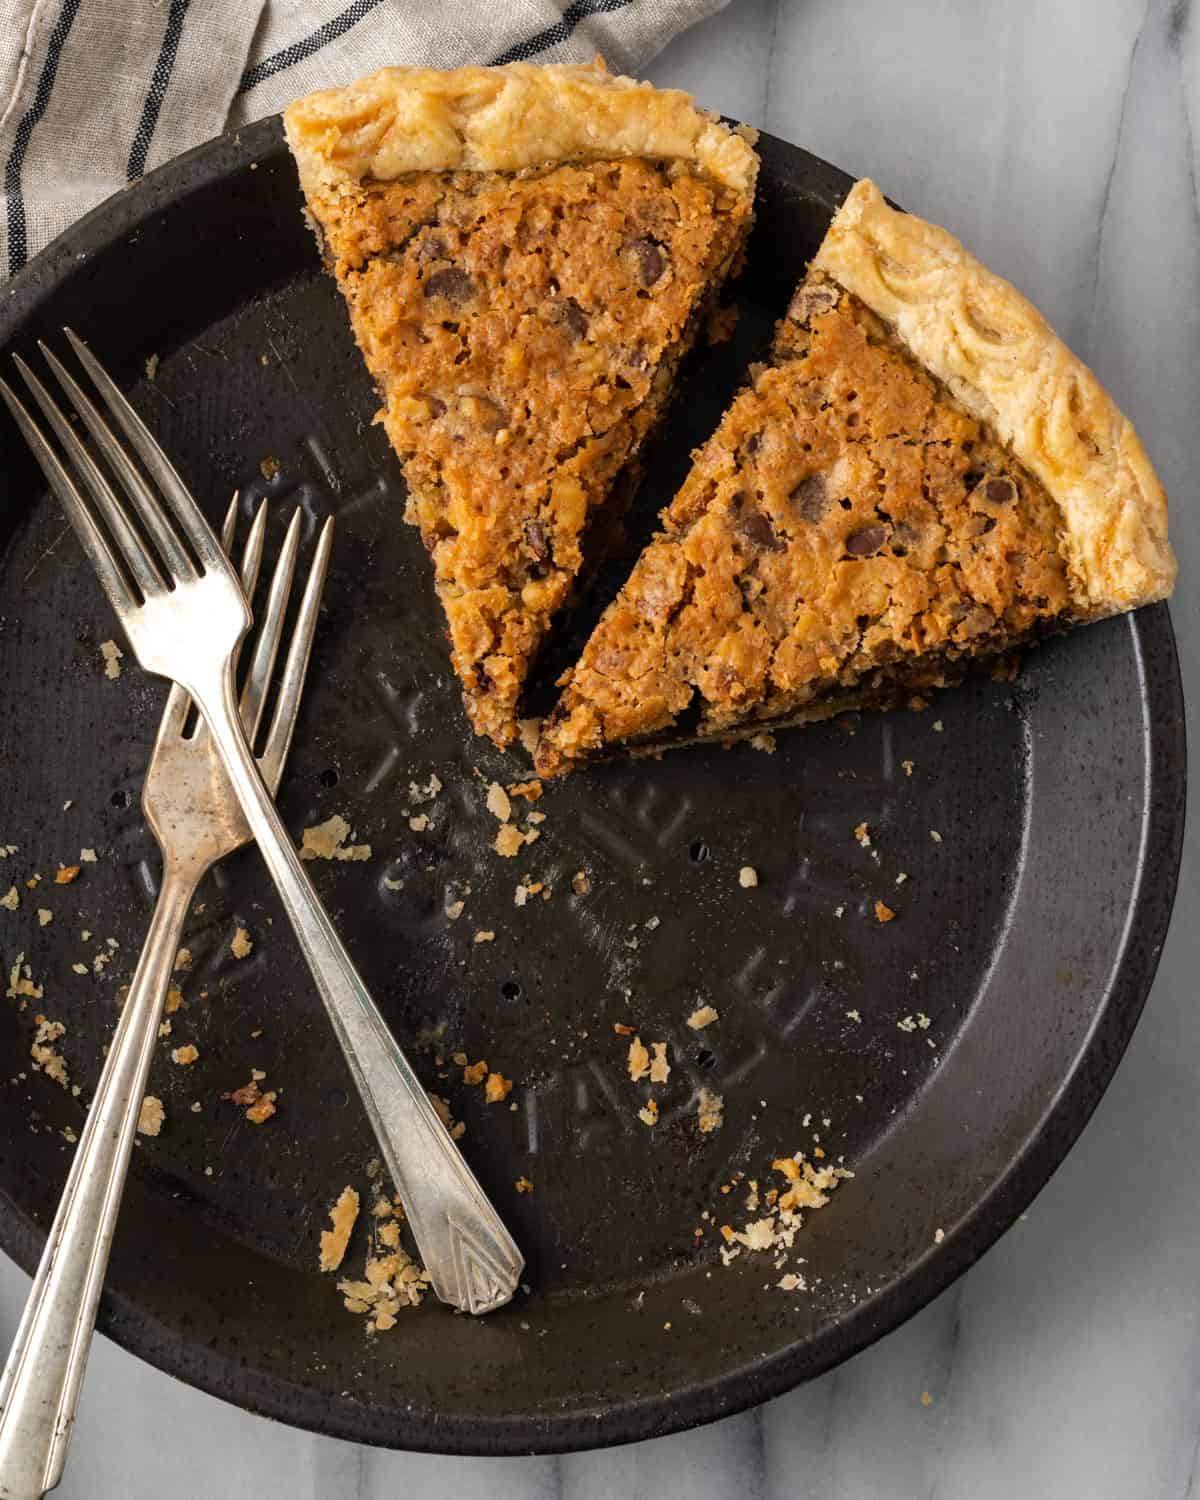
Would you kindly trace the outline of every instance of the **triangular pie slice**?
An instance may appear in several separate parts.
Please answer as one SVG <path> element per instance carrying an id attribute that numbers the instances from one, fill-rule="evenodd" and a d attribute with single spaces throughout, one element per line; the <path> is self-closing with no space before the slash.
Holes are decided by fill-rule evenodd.
<path id="1" fill-rule="evenodd" d="M 383 400 L 381 419 L 403 467 L 409 493 L 407 512 L 430 551 L 467 712 L 477 732 L 505 747 L 517 734 L 518 701 L 533 657 L 580 571 L 589 525 L 604 507 L 627 502 L 639 447 L 665 407 L 677 366 L 740 253 L 751 224 L 757 159 L 749 138 L 695 107 L 689 96 L 606 74 L 602 67 L 513 65 L 498 68 L 386 69 L 352 85 L 307 96 L 285 111 L 285 127 L 323 254 L 347 302 L 354 333 Z"/>
<path id="2" fill-rule="evenodd" d="M 891 706 L 961 677 L 968 667 L 1060 629 L 1166 597 L 1174 580 L 1165 497 L 1133 428 L 1093 376 L 1014 288 L 977 262 L 947 232 L 891 208 L 871 182 L 853 188 L 778 327 L 768 363 L 755 369 L 704 447 L 618 597 L 600 619 L 543 728 L 535 759 L 540 775 L 555 775 L 611 747 L 648 748 L 701 739 L 727 739 L 864 705 Z"/>

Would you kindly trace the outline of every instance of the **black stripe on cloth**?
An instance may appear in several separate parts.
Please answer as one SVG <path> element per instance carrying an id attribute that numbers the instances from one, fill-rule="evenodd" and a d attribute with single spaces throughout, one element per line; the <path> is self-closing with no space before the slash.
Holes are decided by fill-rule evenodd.
<path id="1" fill-rule="evenodd" d="M 247 68 L 242 76 L 237 89 L 239 95 L 249 91 L 262 81 L 313 55 L 329 42 L 343 35 L 380 4 L 382 0 L 354 0 L 345 10 L 302 40 Z"/>
<path id="2" fill-rule="evenodd" d="M 498 66 L 517 61 L 528 60 L 544 50 L 567 40 L 581 21 L 592 15 L 612 13 L 627 7 L 635 0 L 575 0 L 564 10 L 561 20 L 522 42 L 517 43 L 493 59 L 492 66 Z"/>
<path id="3" fill-rule="evenodd" d="M 80 5 L 80 0 L 62 0 L 61 8 L 50 33 L 47 51 L 35 89 L 33 101 L 17 125 L 12 148 L 5 165 L 4 178 L 8 244 L 8 274 L 15 274 L 27 260 L 27 228 L 22 186 L 22 166 L 34 129 L 45 113 L 50 101 L 63 48 Z"/>
<path id="4" fill-rule="evenodd" d="M 127 167 L 127 181 L 131 182 L 144 174 L 149 149 L 171 77 L 190 0 L 171 0 L 166 26 L 149 88 L 131 146 Z"/>

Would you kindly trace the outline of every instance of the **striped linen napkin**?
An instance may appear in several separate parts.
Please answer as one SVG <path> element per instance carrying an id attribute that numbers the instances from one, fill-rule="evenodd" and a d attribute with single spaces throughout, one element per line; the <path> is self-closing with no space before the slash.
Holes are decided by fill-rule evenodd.
<path id="1" fill-rule="evenodd" d="M 724 7 L 725 0 L 462 0 L 193 0 L 0 0 L 0 159 L 3 163 L 3 213 L 0 217 L 0 280 L 19 271 L 29 258 L 86 211 L 163 161 L 213 136 L 278 110 L 303 92 L 342 83 L 387 64 L 453 66 L 469 62 L 588 61 L 599 52 L 614 71 L 636 72 L 679 31 Z"/>

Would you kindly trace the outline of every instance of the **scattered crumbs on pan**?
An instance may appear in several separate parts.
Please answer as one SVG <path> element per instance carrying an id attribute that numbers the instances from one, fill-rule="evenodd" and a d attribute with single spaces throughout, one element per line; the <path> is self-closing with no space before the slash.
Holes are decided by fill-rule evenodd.
<path id="1" fill-rule="evenodd" d="M 902 1032 L 911 1033 L 917 1030 L 917 1020 L 911 1015 L 907 1015 L 897 1022 L 897 1026 Z"/>
<path id="2" fill-rule="evenodd" d="M 723 1125 L 724 1101 L 723 1096 L 703 1086 L 699 1091 L 697 1109 L 699 1131 L 703 1134 L 713 1133 Z"/>
<path id="3" fill-rule="evenodd" d="M 0 896 L 0 906 L 9 911 L 15 911 L 19 907 L 20 901 L 19 893 L 16 886 L 12 885 L 2 898 Z"/>
<path id="4" fill-rule="evenodd" d="M 107 679 L 114 680 L 120 678 L 122 670 L 121 664 L 124 654 L 121 649 L 114 640 L 110 639 L 100 643 L 99 647 L 104 663 L 104 674 Z"/>
<path id="5" fill-rule="evenodd" d="M 922 1012 L 918 1012 L 916 1018 L 918 1027 L 923 1030 L 928 1030 L 931 1024 L 931 1018 L 926 1014 Z"/>
<path id="6" fill-rule="evenodd" d="M 935 1244 L 940 1244 L 944 1241 L 945 1233 L 941 1226 L 935 1229 L 933 1238 Z"/>
<path id="7" fill-rule="evenodd" d="M 95 849 L 90 847 L 86 847 L 80 850 L 80 859 L 81 863 L 96 863 L 98 858 Z"/>
<path id="8" fill-rule="evenodd" d="M 368 859 L 372 853 L 370 844 L 346 844 L 347 837 L 354 838 L 351 826 L 340 814 L 334 813 L 326 822 L 303 829 L 300 857 L 305 860 L 320 859 L 339 861 L 359 861 Z"/>
<path id="9" fill-rule="evenodd" d="M 66 1029 L 63 1023 L 51 1020 L 39 1013 L 35 1017 L 36 1031 L 30 1050 L 34 1071 L 42 1072 L 65 1089 L 69 1086 L 69 1078 L 66 1061 L 56 1049 L 56 1043 L 65 1035 Z"/>
<path id="10" fill-rule="evenodd" d="M 55 883 L 61 885 L 73 883 L 79 875 L 82 867 L 78 864 L 67 866 L 59 866 L 55 876 Z"/>
<path id="11" fill-rule="evenodd" d="M 746 865 L 740 868 L 738 876 L 740 886 L 747 889 L 757 887 L 759 883 L 758 874 L 754 867 Z"/>
<path id="12" fill-rule="evenodd" d="M 862 1019 L 861 1014 L 858 1009 L 850 1009 L 845 1012 L 847 1018 L 856 1023 L 861 1024 Z"/>
<path id="13" fill-rule="evenodd" d="M 165 1118 L 165 1111 L 161 1100 L 155 1095 L 145 1095 L 141 1105 L 137 1125 L 137 1134 L 156 1137 L 160 1134 Z"/>
<path id="14" fill-rule="evenodd" d="M 803 1291 L 807 1289 L 806 1283 L 803 1276 L 798 1273 L 785 1273 L 777 1284 L 778 1288 L 786 1292 Z"/>
<path id="15" fill-rule="evenodd" d="M 935 843 L 940 844 L 943 842 L 942 834 L 938 831 L 934 829 L 930 829 L 930 834 L 931 838 Z"/>
<path id="16" fill-rule="evenodd" d="M 693 1030 L 701 1030 L 716 1022 L 719 1018 L 719 1012 L 709 1003 L 698 1007 L 688 1016 L 686 1025 Z"/>
<path id="17" fill-rule="evenodd" d="M 351 1186 L 345 1186 L 329 1212 L 330 1228 L 321 1231 L 319 1242 L 319 1270 L 324 1273 L 336 1271 L 341 1267 L 352 1231 L 359 1215 L 360 1201 L 358 1192 Z"/>
<path id="18" fill-rule="evenodd" d="M 587 895 L 591 889 L 591 884 L 588 876 L 585 871 L 581 869 L 572 876 L 571 883 L 572 891 L 577 895 Z"/>
<path id="19" fill-rule="evenodd" d="M 446 917 L 451 921 L 457 921 L 462 915 L 465 908 L 465 902 L 460 898 L 450 901 L 445 905 L 444 910 Z"/>
<path id="20" fill-rule="evenodd" d="M 345 1308 L 352 1313 L 366 1316 L 366 1326 L 369 1333 L 384 1333 L 395 1327 L 398 1313 L 404 1308 L 418 1306 L 430 1284 L 429 1275 L 402 1249 L 398 1247 L 378 1256 L 367 1256 L 363 1280 L 344 1279 L 337 1283 Z"/>
<path id="21" fill-rule="evenodd" d="M 841 1167 L 814 1167 L 800 1151 L 793 1156 L 776 1158 L 771 1169 L 784 1177 L 786 1185 L 783 1189 L 771 1188 L 765 1195 L 762 1206 L 767 1210 L 765 1214 L 737 1229 L 727 1222 L 719 1226 L 719 1232 L 725 1243 L 721 1251 L 721 1260 L 727 1266 L 744 1251 L 791 1251 L 796 1235 L 803 1224 L 802 1210 L 809 1211 L 822 1208 L 841 1181 L 853 1177 L 853 1173 Z M 803 1282 L 801 1278 L 787 1290 L 803 1290 Z M 777 1269 L 782 1267 L 786 1256 L 776 1262 Z"/>
<path id="22" fill-rule="evenodd" d="M 50 924 L 53 920 L 53 914 L 52 910 L 45 908 L 37 908 L 37 916 L 40 927 L 44 927 Z"/>
<path id="23" fill-rule="evenodd" d="M 193 956 L 190 949 L 186 947 L 181 947 L 178 952 L 173 967 L 173 971 L 177 972 L 190 970 L 192 964 Z"/>
<path id="24" fill-rule="evenodd" d="M 506 790 L 511 798 L 522 798 L 532 803 L 540 799 L 543 794 L 544 789 L 542 781 L 536 778 L 510 784 Z"/>
<path id="25" fill-rule="evenodd" d="M 39 1000 L 43 998 L 43 987 L 33 982 L 30 965 L 25 962 L 25 956 L 21 951 L 17 956 L 10 970 L 8 986 L 6 990 L 6 998 Z"/>
<path id="26" fill-rule="evenodd" d="M 463 1068 L 463 1080 L 465 1084 L 472 1086 L 480 1085 L 488 1075 L 488 1065 L 485 1059 L 472 1064 L 466 1064 Z M 459 1057 L 463 1057 L 465 1063 L 465 1054 L 456 1054 L 454 1061 L 458 1061 Z"/>
<path id="27" fill-rule="evenodd" d="M 453 1139 L 457 1141 L 465 1135 L 466 1131 L 465 1122 L 455 1121 L 452 1115 L 448 1101 L 439 1095 L 430 1092 L 428 1096 L 435 1111 Z"/>
<path id="28" fill-rule="evenodd" d="M 880 900 L 876 900 L 874 904 L 874 911 L 877 922 L 881 924 L 885 924 L 892 921 L 896 917 L 896 912 Z"/>
<path id="29" fill-rule="evenodd" d="M 515 1190 L 520 1194 L 531 1194 L 534 1190 L 534 1183 L 524 1175 L 515 1180 Z"/>
<path id="30" fill-rule="evenodd" d="M 911 778 L 914 768 L 914 762 L 910 759 L 905 759 L 900 761 L 906 777 Z"/>
<path id="31" fill-rule="evenodd" d="M 502 1102 L 509 1094 L 513 1087 L 513 1081 L 498 1072 L 494 1071 L 489 1073 L 484 1086 L 484 1093 L 485 1103 L 490 1104 Z"/>
<path id="32" fill-rule="evenodd" d="M 645 1126 L 652 1127 L 658 1124 L 659 1114 L 659 1107 L 657 1101 L 652 1098 L 638 1111 L 638 1118 Z"/>
<path id="33" fill-rule="evenodd" d="M 179 1010 L 183 1003 L 182 991 L 177 985 L 171 984 L 168 988 L 164 1011 L 167 1016 L 171 1016 Z"/>
<path id="34" fill-rule="evenodd" d="M 404 883 L 403 879 L 394 879 L 385 876 L 383 879 L 383 885 L 387 890 L 395 892 L 404 888 Z"/>
<path id="35" fill-rule="evenodd" d="M 528 824 L 533 825 L 540 825 L 546 821 L 546 813 L 539 811 L 530 811 L 527 817 Z"/>
<path id="36" fill-rule="evenodd" d="M 409 817 L 408 822 L 410 830 L 416 833 L 426 832 L 430 825 L 430 819 L 426 814 L 421 813 Z"/>
<path id="37" fill-rule="evenodd" d="M 181 1066 L 188 1066 L 194 1063 L 199 1057 L 198 1048 L 193 1044 L 189 1043 L 173 1049 L 170 1054 L 172 1062 Z"/>
<path id="38" fill-rule="evenodd" d="M 476 930 L 473 941 L 476 945 L 494 942 L 496 935 L 495 930 Z"/>
<path id="39" fill-rule="evenodd" d="M 668 1081 L 671 1069 L 667 1057 L 667 1043 L 663 1041 L 651 1043 L 652 1056 L 649 1068 L 649 1078 L 652 1083 L 664 1083 Z"/>
<path id="40" fill-rule="evenodd" d="M 489 812 L 501 823 L 509 822 L 512 812 L 510 796 L 499 782 L 493 781 L 488 787 L 485 804 Z"/>
<path id="41" fill-rule="evenodd" d="M 854 827 L 853 832 L 855 838 L 863 848 L 868 849 L 872 847 L 872 842 L 870 837 L 868 824 L 864 821 Z"/>
<path id="42" fill-rule="evenodd" d="M 266 1075 L 262 1070 L 252 1069 L 252 1077 L 248 1083 L 235 1090 L 221 1095 L 222 1099 L 232 1103 L 244 1109 L 245 1117 L 251 1124 L 260 1125 L 264 1123 L 276 1113 L 276 1101 L 278 1094 L 277 1090 L 263 1091 L 259 1085 Z"/>
<path id="43" fill-rule="evenodd" d="M 235 959 L 242 960 L 249 956 L 254 946 L 247 930 L 243 926 L 238 926 L 230 943 L 230 951 Z"/>
<path id="44" fill-rule="evenodd" d="M 775 735 L 767 731 L 760 731 L 749 738 L 749 744 L 756 751 L 767 754 L 774 754 L 776 747 Z"/>
<path id="45" fill-rule="evenodd" d="M 636 1082 L 647 1076 L 650 1071 L 650 1052 L 640 1038 L 635 1035 L 629 1046 L 627 1062 L 628 1075 L 632 1081 Z"/>

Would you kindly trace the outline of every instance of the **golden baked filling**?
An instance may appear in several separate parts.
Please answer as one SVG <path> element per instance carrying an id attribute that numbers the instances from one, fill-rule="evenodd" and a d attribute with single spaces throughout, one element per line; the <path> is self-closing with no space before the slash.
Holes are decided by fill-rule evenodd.
<path id="1" fill-rule="evenodd" d="M 384 86 L 366 79 L 356 95 L 314 96 L 289 110 L 288 129 L 326 258 L 346 299 L 355 336 L 384 403 L 380 416 L 404 470 L 409 496 L 406 513 L 431 553 L 455 665 L 472 725 L 503 748 L 515 739 L 520 692 L 554 615 L 567 601 L 585 558 L 589 530 L 599 513 L 628 502 L 639 448 L 665 406 L 678 363 L 741 249 L 752 218 L 753 156 L 747 143 L 707 119 L 686 100 L 587 69 L 535 69 L 520 64 L 514 69 L 466 69 L 450 75 L 388 69 Z M 518 170 L 488 170 L 478 122 L 514 89 L 537 100 L 550 88 L 564 108 L 598 111 L 585 159 L 537 161 L 536 143 L 526 144 Z M 450 97 L 460 149 L 440 170 L 403 171 L 379 181 L 380 132 L 410 104 L 441 110 Z M 672 128 L 683 118 L 697 137 L 658 136 L 648 119 L 665 99 Z M 363 113 L 372 121 L 368 159 L 344 164 L 345 141 L 363 143 Z M 716 176 L 732 141 L 746 178 Z M 663 155 L 625 154 L 630 139 Z M 314 163 L 305 156 L 314 139 L 324 154 Z M 565 149 L 584 150 L 575 127 Z"/>
<path id="2" fill-rule="evenodd" d="M 769 361 L 734 400 L 621 591 L 592 634 L 542 732 L 535 759 L 540 775 L 557 775 L 609 747 L 731 736 L 864 704 L 887 704 L 960 677 L 966 667 L 1065 625 L 1163 596 L 1173 578 L 1163 499 L 1132 429 L 1091 377 L 1015 292 L 968 257 L 947 234 L 889 210 L 871 184 L 857 185 L 777 330 Z M 871 219 L 871 270 L 899 305 L 887 322 L 868 301 L 875 287 L 855 257 L 830 252 L 857 214 Z M 1051 430 L 1059 399 L 1077 418 L 1065 436 Z M 898 332 L 906 315 L 916 335 L 910 343 Z M 1007 444 L 984 413 L 1010 428 Z M 1059 374 L 1047 390 L 1044 372 L 1055 361 Z M 937 284 L 949 266 L 955 285 Z M 913 355 L 922 339 L 930 358 Z M 974 341 L 955 322 L 966 318 Z"/>

